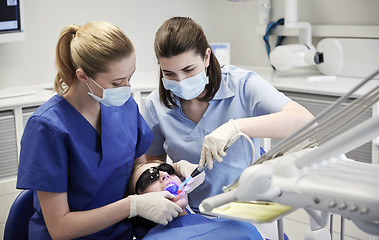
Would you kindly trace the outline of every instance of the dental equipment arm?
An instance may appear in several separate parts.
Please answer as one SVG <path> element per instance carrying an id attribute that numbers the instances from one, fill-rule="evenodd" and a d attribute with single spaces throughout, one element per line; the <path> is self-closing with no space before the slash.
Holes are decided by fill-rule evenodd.
<path id="1" fill-rule="evenodd" d="M 271 0 L 259 0 L 259 7 L 260 5 L 259 14 L 259 24 L 265 25 L 269 23 L 270 19 L 271 4 Z"/>
<path id="2" fill-rule="evenodd" d="M 285 0 L 285 17 L 284 28 L 291 29 L 299 29 L 299 43 L 297 44 L 282 45 L 278 46 L 271 51 L 270 56 L 270 62 L 274 67 L 276 69 L 280 71 L 284 71 L 296 68 L 314 65 L 319 64 L 324 62 L 324 58 L 323 53 L 317 51 L 312 44 L 312 35 L 311 24 L 308 22 L 298 22 L 297 13 L 297 0 Z"/>
<path id="3" fill-rule="evenodd" d="M 313 45 L 299 44 L 291 44 L 287 45 L 276 46 L 270 54 L 270 63 L 274 66 L 276 70 L 282 71 L 286 71 L 291 69 L 319 64 L 324 62 L 324 58 L 323 54 L 315 49 Z"/>
<path id="4" fill-rule="evenodd" d="M 348 104 L 344 105 L 350 97 L 351 97 L 360 89 L 369 83 L 375 76 L 379 74 L 379 70 L 378 70 L 362 81 L 345 95 L 340 98 L 333 104 L 324 110 L 311 121 L 303 127 L 288 137 L 282 140 L 259 159 L 254 164 L 260 164 L 264 162 L 280 156 L 287 152 L 299 150 L 297 146 L 304 145 L 304 148 L 311 147 L 321 144 L 329 139 L 331 135 L 335 133 L 341 127 L 345 126 L 361 113 L 376 103 L 379 99 L 379 87 L 374 88 L 365 95 Z M 318 123 L 318 127 L 311 127 Z M 337 109 L 341 106 L 340 110 Z"/>
<path id="5" fill-rule="evenodd" d="M 363 123 L 348 131 L 334 138 L 333 141 L 330 141 L 321 146 L 310 153 L 297 159 L 296 159 L 295 163 L 298 168 L 303 169 L 311 165 L 321 162 L 326 159 L 348 152 L 375 138 L 375 137 L 379 135 L 379 116 L 377 116 L 367 120 Z M 347 138 L 350 141 L 346 141 Z"/>
<path id="6" fill-rule="evenodd" d="M 379 235 L 379 165 L 359 162 L 347 158 L 344 154 L 373 139 L 379 135 L 379 116 L 374 117 L 348 130 L 341 129 L 357 117 L 362 112 L 379 101 L 379 84 L 375 80 L 371 81 L 379 72 L 378 70 L 333 104 L 300 130 L 279 143 L 252 165 L 243 171 L 239 179 L 223 190 L 232 192 L 235 200 L 242 201 L 265 200 L 299 208 L 304 208 L 318 228 L 325 227 L 328 213 L 335 213 L 352 220 L 359 228 L 370 234 Z M 375 85 L 371 90 L 366 90 L 366 94 L 349 103 L 345 103 L 359 89 L 367 86 L 369 82 Z M 207 212 L 217 205 L 208 205 Z M 212 202 L 221 202 L 215 197 Z M 210 199 L 205 199 L 202 203 L 206 203 Z M 312 226 L 312 230 L 317 229 Z"/>

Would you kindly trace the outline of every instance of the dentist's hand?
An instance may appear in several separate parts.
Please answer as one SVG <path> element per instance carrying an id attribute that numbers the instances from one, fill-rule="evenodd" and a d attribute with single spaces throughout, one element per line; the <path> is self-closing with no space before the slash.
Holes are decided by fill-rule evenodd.
<path id="1" fill-rule="evenodd" d="M 133 217 L 137 215 L 160 224 L 166 225 L 176 217 L 183 211 L 181 207 L 169 200 L 175 197 L 167 191 L 162 191 L 160 192 L 152 192 L 140 195 L 130 195 L 130 214 L 129 218 Z"/>
<path id="2" fill-rule="evenodd" d="M 178 162 L 173 164 L 177 165 L 176 166 L 177 171 L 178 169 L 178 174 L 185 178 L 189 177 L 194 170 L 195 170 L 198 165 L 194 164 L 191 163 L 185 160 L 181 160 Z M 187 182 L 187 183 L 183 190 L 184 190 L 187 194 L 191 192 L 200 185 L 204 182 L 205 176 L 205 172 L 202 172 L 202 173 L 198 175 L 194 178 Z"/>
<path id="3" fill-rule="evenodd" d="M 201 154 L 201 158 L 199 164 L 201 166 L 207 165 L 208 168 L 211 169 L 213 168 L 213 161 L 215 160 L 219 162 L 223 161 L 222 157 L 226 156 L 227 153 L 224 150 L 229 140 L 234 137 L 240 132 L 239 128 L 235 122 L 231 119 L 226 123 L 222 125 L 206 136 L 205 136 Z"/>

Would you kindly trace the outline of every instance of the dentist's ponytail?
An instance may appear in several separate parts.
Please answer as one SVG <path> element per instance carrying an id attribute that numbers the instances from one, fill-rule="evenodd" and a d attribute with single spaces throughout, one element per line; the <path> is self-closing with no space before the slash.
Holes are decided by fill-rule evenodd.
<path id="1" fill-rule="evenodd" d="M 59 38 L 56 49 L 56 63 L 58 70 L 55 81 L 55 89 L 58 94 L 63 95 L 77 82 L 76 71 L 79 67 L 89 76 L 93 78 L 96 74 L 108 71 L 108 66 L 110 62 L 122 59 L 130 56 L 134 51 L 134 47 L 128 37 L 116 26 L 107 22 L 90 22 L 83 26 L 71 25 L 64 27 Z"/>

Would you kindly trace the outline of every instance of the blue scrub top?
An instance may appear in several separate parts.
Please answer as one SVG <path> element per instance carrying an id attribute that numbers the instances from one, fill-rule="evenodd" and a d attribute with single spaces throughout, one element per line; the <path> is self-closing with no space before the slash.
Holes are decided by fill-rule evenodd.
<path id="1" fill-rule="evenodd" d="M 264 240 L 256 228 L 250 223 L 244 222 L 223 218 L 217 218 L 209 219 L 199 214 L 188 214 L 174 219 L 165 226 L 161 225 L 155 227 L 148 232 L 142 240 L 161 240 L 170 239 L 185 240 L 189 239 L 194 240 L 212 239 L 217 240 L 222 239 L 245 240 Z"/>
<path id="2" fill-rule="evenodd" d="M 55 95 L 47 102 L 38 108 L 28 121 L 21 142 L 20 160 L 17 183 L 17 188 L 37 190 L 51 192 L 67 192 L 70 211 L 83 211 L 101 207 L 124 198 L 134 160 L 144 154 L 152 142 L 152 133 L 148 126 L 139 112 L 138 107 L 132 97 L 122 107 L 107 107 L 101 104 L 101 137 L 87 120 L 61 96 Z M 130 222 L 125 220 L 99 232 L 86 237 L 86 239 L 132 239 L 132 231 Z M 29 239 L 51 239 L 46 228 L 37 195 L 35 190 L 34 195 L 34 207 L 36 211 L 31 220 L 29 228 Z"/>
<path id="3" fill-rule="evenodd" d="M 207 109 L 198 124 L 188 119 L 183 112 L 181 108 L 179 99 L 175 99 L 178 106 L 170 109 L 160 103 L 158 90 L 155 90 L 147 97 L 144 115 L 146 121 L 152 130 L 154 135 L 153 142 L 146 154 L 154 156 L 166 153 L 174 163 L 183 159 L 195 164 L 199 164 L 204 137 L 231 119 L 235 119 L 259 116 L 279 112 L 282 107 L 291 100 L 280 92 L 254 72 L 245 70 L 230 65 L 222 67 L 222 78 L 220 87 L 214 98 L 210 101 Z M 206 170 L 206 177 L 204 183 L 189 194 L 189 205 L 196 211 L 202 200 L 208 197 L 222 192 L 221 188 L 235 181 L 241 173 L 250 163 L 252 154 L 250 145 L 247 140 L 241 137 L 229 148 L 223 162 L 215 162 L 213 170 Z M 252 138 L 255 148 L 255 160 L 259 158 L 260 154 L 260 139 L 256 138 Z"/>

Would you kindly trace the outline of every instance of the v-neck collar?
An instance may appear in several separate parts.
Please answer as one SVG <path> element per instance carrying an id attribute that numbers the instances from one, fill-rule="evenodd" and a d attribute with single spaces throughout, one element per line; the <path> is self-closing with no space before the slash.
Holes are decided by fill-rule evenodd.
<path id="1" fill-rule="evenodd" d="M 67 107 L 71 108 L 72 112 L 77 116 L 75 117 L 82 119 L 86 126 L 87 127 L 92 131 L 96 132 L 97 136 L 101 137 L 100 136 L 100 135 L 97 131 L 83 115 L 74 107 L 62 96 L 59 95 L 59 96 L 62 100 L 62 101 Z"/>
<path id="2" fill-rule="evenodd" d="M 72 106 L 67 100 L 60 96 L 63 105 L 72 115 L 71 119 L 77 122 L 74 127 L 79 129 L 75 131 L 82 133 L 77 135 L 86 139 L 92 139 L 96 138 L 96 140 L 99 144 L 100 149 L 98 149 L 99 153 L 101 156 L 97 167 L 98 171 L 106 171 L 110 165 L 113 165 L 120 161 L 120 156 L 124 156 L 134 154 L 133 149 L 128 149 L 128 144 L 131 142 L 132 138 L 128 130 L 126 129 L 124 120 L 126 121 L 122 107 L 108 107 L 100 104 L 100 113 L 101 135 L 96 130 L 79 111 Z M 118 152 L 115 152 L 116 148 Z"/>

